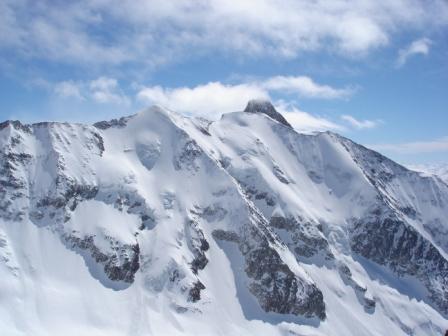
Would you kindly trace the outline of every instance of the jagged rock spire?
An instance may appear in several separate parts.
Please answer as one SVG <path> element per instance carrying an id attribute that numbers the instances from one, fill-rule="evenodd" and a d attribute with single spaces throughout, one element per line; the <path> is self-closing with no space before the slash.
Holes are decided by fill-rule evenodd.
<path id="1" fill-rule="evenodd" d="M 287 126 L 292 128 L 292 127 L 284 117 L 277 111 L 276 110 L 270 101 L 262 99 L 254 99 L 249 101 L 244 111 L 244 112 L 253 113 L 263 113 L 267 115 L 273 119 Z"/>

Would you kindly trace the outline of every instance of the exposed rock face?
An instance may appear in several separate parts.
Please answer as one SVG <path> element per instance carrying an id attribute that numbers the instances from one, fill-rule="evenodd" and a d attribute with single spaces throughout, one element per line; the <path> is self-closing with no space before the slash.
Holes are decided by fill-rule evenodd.
<path id="1" fill-rule="evenodd" d="M 201 291 L 205 289 L 205 286 L 199 281 L 198 281 L 194 283 L 189 292 L 189 296 L 188 299 L 193 302 L 196 302 L 200 300 L 201 298 Z"/>
<path id="2" fill-rule="evenodd" d="M 291 217 L 287 218 L 280 216 L 272 216 L 270 220 L 270 226 L 277 230 L 282 230 L 287 232 L 290 239 L 289 241 L 285 242 L 290 248 L 296 254 L 297 258 L 309 258 L 317 255 L 322 254 L 325 259 L 332 260 L 334 257 L 330 250 L 328 242 L 323 235 L 323 233 L 319 231 L 319 225 L 311 223 L 298 219 L 293 218 Z"/>
<path id="3" fill-rule="evenodd" d="M 31 132 L 31 128 L 29 125 L 25 125 L 20 122 L 21 121 L 15 120 L 6 120 L 8 121 L 1 122 L 0 125 L 0 130 L 10 127 L 14 128 L 14 129 L 23 131 L 27 133 L 29 133 Z"/>
<path id="4" fill-rule="evenodd" d="M 440 252 L 416 231 L 394 215 L 390 214 L 382 214 L 380 210 L 376 210 L 370 217 L 354 222 L 351 242 L 351 246 L 353 250 L 366 258 L 374 261 L 379 264 L 386 266 L 401 276 L 406 275 L 416 276 L 421 281 L 428 291 L 431 299 L 442 313 L 448 316 L 448 261 L 444 259 Z"/>
<path id="5" fill-rule="evenodd" d="M 208 242 L 205 238 L 203 232 L 200 228 L 197 218 L 193 219 L 187 220 L 185 231 L 187 235 L 188 239 L 188 245 L 194 256 L 194 258 L 191 263 L 191 268 L 194 274 L 198 274 L 198 271 L 204 269 L 208 262 L 208 260 L 205 253 L 210 247 Z"/>
<path id="6" fill-rule="evenodd" d="M 123 281 L 131 284 L 134 280 L 135 274 L 138 270 L 140 266 L 139 260 L 140 250 L 138 243 L 134 245 L 124 245 L 119 243 L 110 238 L 108 240 L 110 244 L 111 252 L 103 252 L 95 243 L 94 236 L 89 236 L 82 238 L 71 235 L 69 236 L 65 236 L 65 239 L 70 246 L 75 249 L 79 249 L 87 251 L 96 262 L 103 265 L 105 273 L 111 281 Z"/>
<path id="7" fill-rule="evenodd" d="M 32 165 L 32 155 L 24 151 L 20 145 L 31 132 L 31 127 L 27 125 L 23 125 L 18 121 L 7 121 L 0 124 L 0 130 L 5 133 L 9 133 L 7 140 L 1 143 L 0 152 L 0 215 L 3 219 L 17 221 L 23 220 L 26 214 L 26 207 L 19 200 L 27 197 L 28 193 L 28 183 L 26 173 L 26 168 Z"/>
<path id="8" fill-rule="evenodd" d="M 202 151 L 195 141 L 186 140 L 183 145 L 179 150 L 178 154 L 173 158 L 173 164 L 176 170 L 184 169 L 189 171 L 193 173 L 197 172 L 199 170 L 199 166 L 196 160 L 202 155 Z M 179 136 L 182 137 L 182 135 Z"/>
<path id="9" fill-rule="evenodd" d="M 322 293 L 314 284 L 310 284 L 297 277 L 281 259 L 275 249 L 269 247 L 268 243 L 264 241 L 259 248 L 255 248 L 245 253 L 246 265 L 246 272 L 249 278 L 253 280 L 248 287 L 252 293 L 258 300 L 263 309 L 267 312 L 273 312 L 283 314 L 287 314 L 302 315 L 308 317 L 316 316 L 323 320 L 326 316 L 325 310 L 325 306 Z"/>
<path id="10" fill-rule="evenodd" d="M 275 237 L 267 226 L 267 220 L 248 203 L 251 213 L 251 224 L 244 226 L 241 234 L 219 230 L 212 231 L 215 239 L 236 243 L 245 261 L 245 272 L 250 281 L 248 289 L 257 299 L 261 307 L 267 312 L 272 312 L 283 314 L 301 315 L 307 317 L 317 317 L 322 320 L 326 319 L 325 305 L 322 293 L 310 279 L 298 276 L 290 268 L 282 259 L 277 250 L 280 246 L 275 247 L 276 241 Z"/>
<path id="11" fill-rule="evenodd" d="M 119 119 L 113 119 L 109 121 L 101 121 L 94 124 L 94 126 L 98 128 L 104 130 L 113 127 L 121 128 L 125 127 L 129 119 L 129 117 L 122 117 Z"/>
<path id="12" fill-rule="evenodd" d="M 258 100 L 250 100 L 247 105 L 244 111 L 244 112 L 253 113 L 262 113 L 268 115 L 268 116 L 284 125 L 292 128 L 292 127 L 284 117 L 278 112 L 276 110 L 272 104 L 272 103 L 266 100 L 256 99 Z"/>

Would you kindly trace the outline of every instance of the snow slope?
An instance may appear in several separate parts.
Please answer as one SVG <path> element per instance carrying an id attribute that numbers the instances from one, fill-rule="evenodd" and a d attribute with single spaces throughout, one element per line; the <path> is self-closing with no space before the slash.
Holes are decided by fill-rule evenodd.
<path id="1" fill-rule="evenodd" d="M 153 107 L 132 116 L 91 125 L 56 123 L 23 124 L 10 121 L 0 124 L 0 329 L 6 335 L 305 335 L 443 335 L 448 326 L 448 186 L 439 179 L 413 172 L 374 152 L 333 133 L 299 134 L 290 127 L 267 102 L 256 101 L 243 112 L 226 113 L 218 122 L 188 118 L 159 107 Z"/>
<path id="2" fill-rule="evenodd" d="M 428 175 L 433 175 L 437 176 L 445 182 L 448 183 L 448 164 L 444 163 L 440 163 L 442 164 L 431 164 L 409 165 L 408 168 Z"/>

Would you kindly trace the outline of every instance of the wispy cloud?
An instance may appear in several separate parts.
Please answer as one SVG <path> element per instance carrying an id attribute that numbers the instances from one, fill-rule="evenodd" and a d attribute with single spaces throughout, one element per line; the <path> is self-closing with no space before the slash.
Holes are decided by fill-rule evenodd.
<path id="1" fill-rule="evenodd" d="M 354 93 L 355 89 L 353 88 L 334 88 L 328 85 L 322 85 L 317 83 L 309 77 L 305 76 L 276 76 L 268 79 L 259 85 L 271 91 L 280 91 L 297 94 L 304 97 L 313 98 L 333 99 L 350 97 Z"/>
<path id="2" fill-rule="evenodd" d="M 381 122 L 382 121 L 376 120 L 359 120 L 354 117 L 350 115 L 342 115 L 341 118 L 342 119 L 348 123 L 353 127 L 357 129 L 368 129 L 377 127 Z"/>
<path id="3" fill-rule="evenodd" d="M 108 103 L 125 104 L 129 104 L 129 100 L 125 94 L 121 90 L 116 79 L 107 77 L 99 77 L 98 79 L 94 80 L 89 83 L 90 94 L 92 98 L 96 101 L 100 103 Z"/>
<path id="4" fill-rule="evenodd" d="M 329 130 L 341 132 L 346 130 L 345 127 L 332 121 L 327 118 L 319 116 L 306 112 L 300 110 L 294 106 L 283 105 L 282 102 L 276 102 L 276 105 L 279 112 L 283 114 L 288 121 L 296 130 L 304 132 L 311 131 L 324 131 Z"/>
<path id="5" fill-rule="evenodd" d="M 157 64 L 172 61 L 178 61 L 181 56 L 188 57 L 195 53 L 220 52 L 242 55 L 272 56 L 286 58 L 294 58 L 305 52 L 325 51 L 355 58 L 388 44 L 393 33 L 409 30 L 420 31 L 429 27 L 447 25 L 448 7 L 444 0 L 432 0 L 423 2 L 418 0 L 382 1 L 371 0 L 359 1 L 334 1 L 330 2 L 298 0 L 251 0 L 235 2 L 224 0 L 208 0 L 204 1 L 188 0 L 177 1 L 157 0 L 147 1 L 143 0 L 127 1 L 112 0 L 68 2 L 42 1 L 37 6 L 33 0 L 16 1 L 4 0 L 0 3 L 0 48 L 12 51 L 19 57 L 36 58 L 64 63 L 88 65 Z"/>
<path id="6" fill-rule="evenodd" d="M 391 144 L 375 144 L 369 145 L 367 146 L 375 150 L 382 151 L 391 152 L 399 154 L 419 154 L 423 153 L 444 152 L 448 152 L 448 136 L 436 139 L 427 141 L 419 141 L 403 143 Z"/>
<path id="7" fill-rule="evenodd" d="M 126 105 L 130 105 L 130 100 L 123 92 L 116 79 L 107 77 L 101 77 L 90 81 L 63 81 L 55 84 L 53 88 L 54 91 L 57 96 L 63 98 L 72 98 L 82 100 L 90 100 L 99 103 Z"/>
<path id="8" fill-rule="evenodd" d="M 54 91 L 56 95 L 64 98 L 76 98 L 81 100 L 85 99 L 83 95 L 81 93 L 81 88 L 79 84 L 73 81 L 61 81 L 63 82 L 56 83 L 54 86 Z"/>
<path id="9" fill-rule="evenodd" d="M 397 62 L 397 67 L 400 67 L 404 65 L 411 56 L 418 55 L 418 54 L 422 55 L 426 55 L 429 53 L 432 42 L 430 39 L 426 38 L 422 38 L 412 42 L 410 45 L 405 48 L 399 50 Z"/>

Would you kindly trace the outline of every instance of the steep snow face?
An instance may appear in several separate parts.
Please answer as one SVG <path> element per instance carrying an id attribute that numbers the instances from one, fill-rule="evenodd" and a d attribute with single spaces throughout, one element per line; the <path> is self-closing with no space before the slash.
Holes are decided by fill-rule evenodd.
<path id="1" fill-rule="evenodd" d="M 410 171 L 374 152 L 332 133 L 300 134 L 284 123 L 265 102 L 251 102 L 244 112 L 226 114 L 217 122 L 187 118 L 156 106 L 136 115 L 93 125 L 50 123 L 24 125 L 18 122 L 0 123 L 0 330 L 12 335 L 84 334 L 109 335 L 211 335 L 286 335 L 414 335 L 443 334 L 448 326 L 448 186 L 439 179 Z"/>

